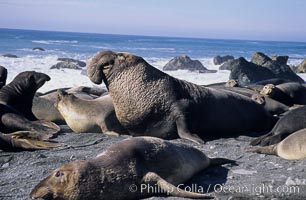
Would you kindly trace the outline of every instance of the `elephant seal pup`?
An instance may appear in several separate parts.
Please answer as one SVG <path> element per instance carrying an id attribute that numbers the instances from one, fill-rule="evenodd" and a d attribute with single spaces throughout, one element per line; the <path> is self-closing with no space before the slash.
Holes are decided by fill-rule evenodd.
<path id="1" fill-rule="evenodd" d="M 88 75 L 91 81 L 97 84 L 101 84 L 103 80 L 113 100 L 116 114 L 120 122 L 132 135 L 137 136 L 143 135 L 164 138 L 173 138 L 178 136 L 199 143 L 204 141 L 199 137 L 227 137 L 232 135 L 245 134 L 270 130 L 273 124 L 273 119 L 271 115 L 265 111 L 263 107 L 251 99 L 235 93 L 208 88 L 177 79 L 166 74 L 155 68 L 146 62 L 143 58 L 127 53 L 117 53 L 110 51 L 96 53 L 87 63 L 87 69 Z"/>
<path id="2" fill-rule="evenodd" d="M 46 199 L 59 199 L 66 200 L 93 199 L 106 200 L 110 199 L 123 200 L 129 200 L 140 199 L 155 195 L 163 195 L 140 189 L 143 185 L 156 187 L 172 196 L 191 198 L 213 198 L 206 194 L 194 193 L 178 189 L 176 186 L 185 182 L 206 168 L 213 165 L 219 165 L 227 163 L 235 163 L 234 161 L 222 158 L 209 158 L 199 150 L 193 147 L 182 144 L 177 144 L 157 138 L 151 137 L 135 137 L 126 139 L 111 146 L 95 158 L 90 160 L 81 160 L 72 162 L 56 169 L 47 177 L 40 182 L 30 193 L 30 197 L 33 199 L 41 198 Z M 135 186 L 136 190 L 131 191 L 131 186 Z"/>
<path id="3" fill-rule="evenodd" d="M 37 121 L 31 110 L 33 97 L 35 93 L 46 81 L 50 80 L 50 77 L 45 74 L 32 71 L 24 72 L 17 75 L 12 82 L 5 86 L 0 90 L 0 131 L 2 132 L 9 133 L 17 131 L 34 131 L 46 133 L 56 133 L 61 129 L 53 123 L 45 121 Z"/>
<path id="4" fill-rule="evenodd" d="M 249 144 L 253 145 L 258 145 L 265 146 L 274 144 L 278 143 L 288 136 L 289 135 L 299 130 L 306 128 L 306 106 L 303 106 L 289 111 L 281 118 L 278 121 L 273 128 L 269 133 L 254 140 Z"/>
<path id="5" fill-rule="evenodd" d="M 263 107 L 271 114 L 274 115 L 279 115 L 288 111 L 289 111 L 290 108 L 286 105 L 279 102 L 273 99 L 263 95 L 259 94 L 256 93 L 251 96 L 251 99 L 255 100 L 255 101 L 264 106 Z"/>
<path id="6" fill-rule="evenodd" d="M 129 134 L 122 126 L 119 122 L 116 116 L 114 108 L 111 97 L 107 95 L 97 98 L 93 100 L 84 100 L 77 97 L 72 94 L 69 94 L 64 91 L 60 90 L 58 92 L 58 100 L 55 104 L 55 106 L 59 111 L 64 118 L 67 124 L 74 132 L 81 133 L 89 132 L 98 133 L 102 133 L 110 135 Z"/>
<path id="7" fill-rule="evenodd" d="M 305 147 L 306 141 L 306 129 L 302 129 L 290 135 L 280 142 L 280 143 L 268 146 L 258 148 L 254 149 L 246 150 L 248 152 L 252 152 L 261 153 L 265 154 L 278 155 L 278 156 L 288 160 L 298 160 L 306 158 L 306 145 Z"/>

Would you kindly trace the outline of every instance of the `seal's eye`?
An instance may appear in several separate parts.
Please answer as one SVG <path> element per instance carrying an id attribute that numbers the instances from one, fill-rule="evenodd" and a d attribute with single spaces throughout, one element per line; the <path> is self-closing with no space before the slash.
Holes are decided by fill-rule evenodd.
<path id="1" fill-rule="evenodd" d="M 63 175 L 64 174 L 59 171 L 57 171 L 55 175 L 55 177 L 59 177 Z"/>

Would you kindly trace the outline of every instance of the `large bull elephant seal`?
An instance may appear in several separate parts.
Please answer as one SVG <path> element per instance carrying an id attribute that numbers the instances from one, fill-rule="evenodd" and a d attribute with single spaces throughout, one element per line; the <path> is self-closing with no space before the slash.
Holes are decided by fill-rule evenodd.
<path id="1" fill-rule="evenodd" d="M 273 122 L 271 115 L 265 111 L 263 107 L 251 99 L 235 93 L 208 88 L 177 79 L 166 74 L 148 64 L 143 58 L 127 53 L 117 53 L 110 51 L 106 51 L 95 54 L 87 63 L 87 69 L 88 75 L 91 81 L 97 84 L 105 83 L 113 100 L 116 114 L 121 123 L 132 135 L 137 136 L 141 135 L 152 136 L 163 138 L 179 137 L 191 140 L 199 143 L 204 141 L 199 137 L 227 137 L 234 134 L 247 134 L 251 132 L 257 132 L 269 130 Z"/>
<path id="2" fill-rule="evenodd" d="M 111 146 L 95 158 L 90 160 L 81 160 L 72 162 L 56 169 L 47 177 L 40 182 L 32 191 L 30 195 L 32 199 L 42 198 L 47 199 L 75 200 L 92 199 L 107 200 L 111 199 L 122 200 L 127 200 L 142 199 L 150 196 L 167 194 L 174 196 L 190 198 L 213 198 L 206 194 L 195 193 L 176 188 L 176 186 L 185 182 L 209 166 L 225 164 L 226 163 L 234 163 L 234 161 L 222 158 L 209 158 L 199 150 L 188 145 L 171 143 L 158 138 L 150 137 L 134 137 L 122 141 Z M 158 187 L 163 193 L 156 191 L 141 191 L 141 185 L 154 186 Z M 138 187 L 138 190 L 133 190 Z"/>

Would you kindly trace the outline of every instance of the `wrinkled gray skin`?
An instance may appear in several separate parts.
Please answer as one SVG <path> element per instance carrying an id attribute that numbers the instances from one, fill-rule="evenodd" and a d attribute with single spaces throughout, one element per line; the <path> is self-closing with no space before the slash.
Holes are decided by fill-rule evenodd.
<path id="1" fill-rule="evenodd" d="M 115 199 L 118 200 L 134 200 L 156 195 L 162 195 L 162 193 L 154 190 L 150 191 L 144 190 L 141 192 L 141 184 L 158 187 L 160 191 L 165 191 L 170 193 L 168 195 L 190 198 L 213 198 L 205 194 L 194 193 L 182 190 L 178 190 L 176 186 L 185 182 L 201 171 L 209 166 L 230 163 L 235 163 L 231 160 L 220 158 L 210 159 L 198 149 L 187 145 L 168 142 L 158 138 L 150 137 L 134 137 L 122 141 L 111 146 L 95 158 L 86 161 L 82 160 L 72 162 L 56 169 L 33 189 L 30 195 L 32 199 L 40 198 L 47 199 L 76 200 L 94 199 L 105 200 Z M 130 190 L 134 185 L 139 189 L 132 193 Z"/>
<path id="2" fill-rule="evenodd" d="M 259 145 L 263 146 L 272 145 L 278 143 L 288 136 L 296 131 L 306 128 L 306 106 L 302 106 L 293 110 L 288 111 L 275 125 L 271 131 L 267 134 L 256 139 L 251 142 L 251 145 Z"/>
<path id="3" fill-rule="evenodd" d="M 120 122 L 132 135 L 137 136 L 141 135 L 152 136 L 163 138 L 172 138 L 177 136 L 196 142 L 201 143 L 203 138 L 212 137 L 226 137 L 239 134 L 248 134 L 252 132 L 268 131 L 273 124 L 271 115 L 265 111 L 263 107 L 251 99 L 235 93 L 208 88 L 177 79 L 166 74 L 153 67 L 140 57 L 126 53 L 117 53 L 110 51 L 105 51 L 96 54 L 91 58 L 87 64 L 87 69 L 88 75 L 91 81 L 97 84 L 104 82 L 113 100 L 116 114 Z"/>

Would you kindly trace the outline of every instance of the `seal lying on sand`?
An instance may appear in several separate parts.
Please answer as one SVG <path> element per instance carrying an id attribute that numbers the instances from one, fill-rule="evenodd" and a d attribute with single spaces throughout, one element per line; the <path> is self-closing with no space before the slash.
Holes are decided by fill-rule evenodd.
<path id="1" fill-rule="evenodd" d="M 288 160 L 298 160 L 306 158 L 306 129 L 302 129 L 290 135 L 280 142 L 280 143 L 264 147 L 257 148 L 255 149 L 245 150 L 248 152 L 255 152 L 265 154 L 279 155 L 278 156 Z"/>
<path id="2" fill-rule="evenodd" d="M 41 119 L 54 122 L 58 124 L 65 124 L 65 121 L 63 117 L 60 113 L 54 106 L 54 104 L 57 100 L 57 90 L 52 90 L 48 92 L 39 96 L 35 96 L 33 100 L 32 112 L 33 112 L 35 116 L 39 119 Z M 106 93 L 106 90 L 101 89 L 82 86 L 79 86 L 79 87 L 60 89 L 70 94 L 73 94 L 79 98 L 88 100 L 96 98 Z"/>
<path id="3" fill-rule="evenodd" d="M 57 133 L 60 129 L 57 125 L 51 122 L 43 121 L 37 121 L 31 110 L 33 97 L 35 93 L 46 81 L 50 80 L 50 77 L 45 74 L 32 71 L 28 72 L 23 72 L 17 75 L 12 82 L 5 86 L 0 90 L 0 131 L 2 132 L 9 133 L 17 131 L 34 131 L 44 133 Z"/>
<path id="4" fill-rule="evenodd" d="M 249 144 L 253 145 L 260 145 L 265 146 L 274 144 L 278 143 L 288 136 L 296 131 L 306 128 L 306 106 L 302 106 L 293 110 L 288 111 L 275 125 L 271 131 L 271 132 L 254 140 Z"/>
<path id="5" fill-rule="evenodd" d="M 306 88 L 304 85 L 297 83 L 289 82 L 291 83 L 285 83 L 277 85 L 276 86 L 272 84 L 265 85 L 261 92 L 261 94 L 266 95 L 272 98 L 289 106 L 291 106 L 294 104 L 299 104 L 306 105 Z"/>
<path id="6" fill-rule="evenodd" d="M 107 95 L 97 98 L 93 100 L 84 100 L 77 97 L 72 94 L 69 94 L 59 89 L 58 94 L 58 100 L 55 104 L 55 106 L 59 111 L 64 118 L 67 124 L 74 132 L 83 133 L 87 132 L 102 133 L 110 135 L 129 134 L 122 126 L 119 122 L 116 116 L 114 108 L 111 97 Z"/>
<path id="7" fill-rule="evenodd" d="M 213 165 L 219 165 L 227 163 L 234 163 L 234 161 L 221 158 L 209 158 L 199 150 L 193 147 L 182 144 L 175 144 L 158 138 L 150 137 L 137 137 L 124 140 L 111 146 L 106 150 L 95 158 L 90 160 L 81 160 L 72 162 L 56 169 L 33 189 L 30 195 L 32 199 L 42 198 L 45 199 L 60 199 L 64 200 L 89 199 L 97 199 L 102 200 L 115 199 L 119 200 L 122 199 L 140 199 L 155 195 L 161 195 L 140 189 L 142 184 L 149 186 L 157 187 L 169 195 L 190 198 L 213 198 L 205 194 L 194 193 L 178 189 L 176 186 L 185 182 L 206 168 Z M 140 190 L 135 191 L 133 185 Z"/>
<path id="8" fill-rule="evenodd" d="M 253 94 L 251 97 L 251 99 L 255 100 L 257 102 L 263 106 L 264 106 L 265 110 L 267 110 L 270 114 L 274 115 L 278 115 L 286 112 L 289 111 L 290 108 L 286 105 L 273 99 L 263 95 L 259 94 Z"/>
<path id="9" fill-rule="evenodd" d="M 270 114 L 265 111 L 263 107 L 251 99 L 235 93 L 208 88 L 177 79 L 166 74 L 153 67 L 140 57 L 126 53 L 117 53 L 110 51 L 105 51 L 96 54 L 87 62 L 87 69 L 88 75 L 91 81 L 97 84 L 104 82 L 109 91 L 110 96 L 112 97 L 117 117 L 122 125 L 134 136 L 144 135 L 165 138 L 173 138 L 177 136 L 197 142 L 202 142 L 200 137 L 226 137 L 235 134 L 247 134 L 251 132 L 257 132 L 269 130 L 273 124 L 273 120 Z"/>

